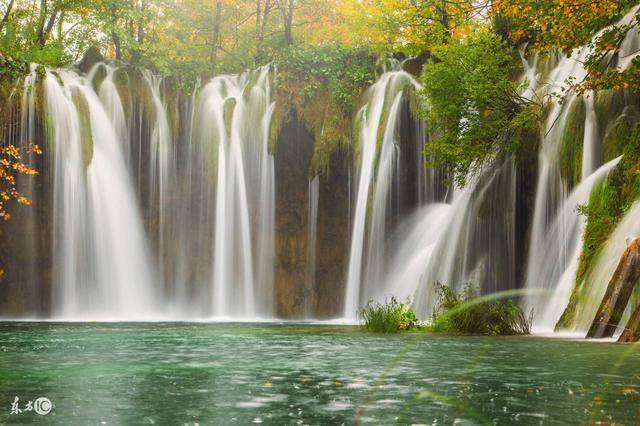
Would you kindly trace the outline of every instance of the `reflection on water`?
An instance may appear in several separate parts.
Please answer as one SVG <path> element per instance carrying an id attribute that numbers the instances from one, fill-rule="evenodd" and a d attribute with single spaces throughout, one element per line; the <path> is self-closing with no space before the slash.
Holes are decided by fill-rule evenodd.
<path id="1" fill-rule="evenodd" d="M 453 337 L 422 334 L 380 335 L 361 333 L 356 327 L 283 324 L 92 324 L 2 323 L 0 329 L 0 423 L 114 424 L 251 423 L 354 423 L 415 423 L 436 424 L 469 423 L 577 424 L 598 422 L 632 424 L 640 422 L 640 346 L 521 337 L 517 338 Z M 10 406 L 16 395 L 24 402 L 44 395 L 53 401 L 55 409 L 44 418 L 32 412 L 10 415 Z"/>

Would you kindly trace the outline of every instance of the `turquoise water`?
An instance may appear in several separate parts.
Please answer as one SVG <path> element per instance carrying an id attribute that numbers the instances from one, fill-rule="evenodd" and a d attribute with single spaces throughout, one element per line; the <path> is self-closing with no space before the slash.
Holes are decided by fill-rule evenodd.
<path id="1" fill-rule="evenodd" d="M 640 424 L 640 346 L 528 337 L 465 337 L 419 334 L 380 335 L 364 333 L 355 327 L 290 324 L 190 324 L 184 323 L 100 324 L 0 323 L 0 423 L 85 424 L 235 424 L 259 423 L 274 424 L 407 423 L 436 424 L 579 424 L 599 422 L 626 424 Z M 45 417 L 29 411 L 11 415 L 11 404 L 17 395 L 20 408 L 28 401 L 43 396 L 51 400 L 55 408 Z"/>

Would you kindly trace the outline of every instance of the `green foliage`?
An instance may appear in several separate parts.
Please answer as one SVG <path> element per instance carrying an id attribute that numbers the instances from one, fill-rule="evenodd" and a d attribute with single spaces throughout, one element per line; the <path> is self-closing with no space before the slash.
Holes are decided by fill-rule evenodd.
<path id="1" fill-rule="evenodd" d="M 535 106 L 518 94 L 519 86 L 512 77 L 517 70 L 514 53 L 498 36 L 487 31 L 478 31 L 461 42 L 442 45 L 433 51 L 436 59 L 426 64 L 422 76 L 424 103 L 422 114 L 435 131 L 435 138 L 427 147 L 427 155 L 433 166 L 447 168 L 452 171 L 456 180 L 463 185 L 469 173 L 477 171 L 483 163 L 501 154 L 517 151 L 520 139 L 513 136 L 524 129 L 534 126 L 539 112 Z"/>
<path id="2" fill-rule="evenodd" d="M 493 300 L 478 297 L 476 288 L 468 283 L 459 294 L 446 285 L 436 282 L 434 285 L 439 298 L 429 329 L 430 331 L 452 333 L 491 335 L 521 335 L 530 333 L 531 316 L 527 317 L 522 309 L 511 301 Z"/>
<path id="3" fill-rule="evenodd" d="M 394 296 L 390 300 L 383 303 L 373 301 L 369 301 L 367 305 L 359 311 L 359 316 L 363 319 L 365 327 L 368 331 L 386 333 L 394 333 L 403 330 L 414 330 L 418 328 L 418 322 L 412 309 L 409 308 L 409 304 L 399 303 Z"/>

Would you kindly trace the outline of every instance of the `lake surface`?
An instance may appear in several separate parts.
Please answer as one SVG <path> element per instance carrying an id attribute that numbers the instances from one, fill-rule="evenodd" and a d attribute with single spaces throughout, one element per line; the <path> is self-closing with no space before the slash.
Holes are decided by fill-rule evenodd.
<path id="1" fill-rule="evenodd" d="M 578 424 L 602 422 L 625 424 L 640 424 L 640 345 L 623 345 L 531 337 L 461 337 L 417 333 L 393 335 L 368 334 L 349 326 L 290 324 L 110 323 L 104 324 L 0 323 L 0 423 L 82 424 L 325 424 L 378 423 L 421 424 Z M 20 410 L 40 396 L 50 399 L 54 408 L 45 416 L 29 411 L 11 415 L 11 405 L 17 396 Z"/>

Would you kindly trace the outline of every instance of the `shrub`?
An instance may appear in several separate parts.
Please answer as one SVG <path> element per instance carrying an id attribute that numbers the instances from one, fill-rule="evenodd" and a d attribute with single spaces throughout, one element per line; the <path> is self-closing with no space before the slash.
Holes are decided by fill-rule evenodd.
<path id="1" fill-rule="evenodd" d="M 517 335 L 530 334 L 532 316 L 527 317 L 522 309 L 509 300 L 505 301 L 499 300 L 490 300 L 485 297 L 477 297 L 477 290 L 473 285 L 467 284 L 459 294 L 447 286 L 436 281 L 435 285 L 438 296 L 438 301 L 429 330 L 436 332 L 443 332 L 469 334 L 496 335 Z"/>
<path id="2" fill-rule="evenodd" d="M 364 326 L 368 331 L 386 333 L 393 333 L 402 330 L 414 330 L 418 328 L 418 322 L 412 309 L 408 305 L 410 303 L 399 303 L 395 297 L 391 297 L 391 299 L 382 303 L 374 301 L 369 301 L 366 306 L 359 311 L 359 315 L 364 322 Z"/>

